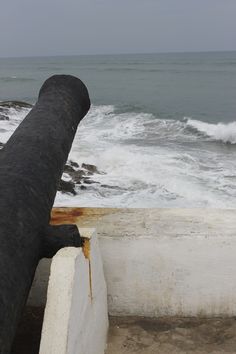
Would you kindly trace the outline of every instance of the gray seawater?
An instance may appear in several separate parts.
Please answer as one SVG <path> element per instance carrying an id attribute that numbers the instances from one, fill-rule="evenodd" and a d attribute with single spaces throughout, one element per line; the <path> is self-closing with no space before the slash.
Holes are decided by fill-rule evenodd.
<path id="1" fill-rule="evenodd" d="M 32 103 L 36 101 L 39 89 L 45 79 L 54 74 L 70 74 L 80 77 L 88 87 L 93 105 L 90 112 L 79 127 L 70 157 L 75 161 L 95 164 L 103 174 L 94 176 L 94 181 L 99 182 L 88 186 L 86 190 L 77 190 L 78 194 L 74 196 L 58 193 L 56 205 L 151 207 L 236 207 L 236 52 L 214 53 L 193 53 L 89 56 L 0 59 L 0 100 L 20 100 Z M 17 109 L 13 107 L 8 111 L 9 121 L 0 121 L 0 142 L 4 143 L 28 111 L 27 109 Z"/>

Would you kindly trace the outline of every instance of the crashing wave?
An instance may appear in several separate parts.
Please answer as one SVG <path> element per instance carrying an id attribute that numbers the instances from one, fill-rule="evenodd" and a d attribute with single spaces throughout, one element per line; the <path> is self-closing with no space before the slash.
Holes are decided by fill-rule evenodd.
<path id="1" fill-rule="evenodd" d="M 224 149 L 208 149 L 208 142 L 221 141 L 236 144 L 236 122 L 225 124 L 210 124 L 188 118 L 182 120 L 164 119 L 158 119 L 155 115 L 147 113 L 130 111 L 117 111 L 115 107 L 111 105 L 92 106 L 90 111 L 80 125 L 76 135 L 70 155 L 70 160 L 74 161 L 73 171 L 69 162 L 63 177 L 55 202 L 57 206 L 99 206 L 160 207 L 230 207 L 235 206 L 236 195 L 235 180 L 236 163 L 231 148 L 231 153 L 226 155 Z M 13 132 L 31 108 L 12 101 L 0 105 L 1 113 L 7 115 L 10 120 L 0 120 L 0 151 Z M 105 173 L 94 173 L 91 178 L 87 166 L 96 166 L 97 170 Z"/>
<path id="2" fill-rule="evenodd" d="M 188 119 L 186 125 L 187 123 L 187 126 L 192 128 L 205 135 L 217 141 L 221 141 L 225 143 L 236 144 L 236 122 L 226 123 L 228 124 L 222 123 L 218 123 L 216 124 L 203 122 L 198 120 Z"/>

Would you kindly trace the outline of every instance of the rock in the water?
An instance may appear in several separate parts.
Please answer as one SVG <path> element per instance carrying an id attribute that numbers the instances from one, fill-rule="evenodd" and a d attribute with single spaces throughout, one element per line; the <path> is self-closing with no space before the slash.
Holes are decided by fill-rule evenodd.
<path id="1" fill-rule="evenodd" d="M 63 193 L 70 193 L 74 195 L 76 195 L 77 194 L 75 190 L 75 183 L 74 183 L 71 181 L 67 181 L 61 180 L 58 187 L 58 191 L 61 191 Z"/>
<path id="2" fill-rule="evenodd" d="M 122 190 L 122 188 L 118 186 L 112 186 L 105 184 L 101 184 L 101 187 L 111 189 L 118 190 Z"/>
<path id="3" fill-rule="evenodd" d="M 0 114 L 0 121 L 10 120 L 9 119 L 9 117 L 3 114 Z"/>
<path id="4" fill-rule="evenodd" d="M 1 103 L 0 101 L 0 106 L 8 108 L 32 108 L 33 106 L 33 105 L 26 102 L 20 101 L 2 101 Z"/>
<path id="5" fill-rule="evenodd" d="M 72 178 L 75 183 L 80 184 L 83 182 L 85 174 L 84 173 L 82 170 L 78 170 L 78 171 L 73 172 L 75 173 L 70 174 Z"/>
<path id="6" fill-rule="evenodd" d="M 71 161 L 69 161 L 70 165 L 75 168 L 79 168 L 79 164 L 75 162 Z"/>
<path id="7" fill-rule="evenodd" d="M 71 162 L 70 165 L 68 164 L 65 165 L 64 172 L 68 174 L 75 183 L 79 184 L 82 182 L 82 178 L 87 174 L 82 170 L 75 170 L 75 168 L 73 168 Z"/>
<path id="8" fill-rule="evenodd" d="M 100 173 L 95 165 L 82 163 L 81 167 L 88 171 L 89 172 L 93 173 L 97 173 L 100 174 Z"/>
<path id="9" fill-rule="evenodd" d="M 67 164 L 66 164 L 64 168 L 64 173 L 68 173 L 69 174 L 75 172 L 76 172 L 72 166 Z"/>
<path id="10" fill-rule="evenodd" d="M 66 173 L 71 179 L 70 181 L 66 181 L 62 180 L 61 181 L 59 185 L 58 190 L 64 193 L 70 193 L 74 195 L 76 195 L 77 194 L 75 190 L 76 185 L 80 185 L 80 189 L 85 190 L 87 187 L 84 185 L 99 184 L 101 183 L 95 181 L 90 178 L 90 176 L 96 173 L 99 174 L 103 174 L 103 172 L 100 172 L 95 165 L 87 164 L 83 163 L 80 168 L 79 164 L 75 162 L 70 160 L 71 161 L 68 161 L 64 168 L 64 173 Z"/>
<path id="11" fill-rule="evenodd" d="M 0 150 L 4 145 L 4 144 L 0 142 Z"/>
<path id="12" fill-rule="evenodd" d="M 100 183 L 90 179 L 90 177 L 87 177 L 83 179 L 83 183 L 88 184 L 98 184 Z"/>

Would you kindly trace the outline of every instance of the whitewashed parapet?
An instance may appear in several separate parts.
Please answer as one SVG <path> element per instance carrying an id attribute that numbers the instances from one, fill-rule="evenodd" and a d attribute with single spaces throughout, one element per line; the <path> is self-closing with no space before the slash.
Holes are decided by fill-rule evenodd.
<path id="1" fill-rule="evenodd" d="M 80 230 L 82 236 L 89 239 L 85 252 L 81 249 L 71 248 L 66 248 L 59 251 L 52 261 L 48 289 L 47 299 L 42 332 L 40 350 L 40 354 L 103 354 L 105 349 L 108 325 L 107 306 L 107 294 L 102 265 L 96 235 L 94 230 Z"/>
<path id="2" fill-rule="evenodd" d="M 87 227 L 96 227 L 100 245 L 108 291 L 108 303 L 109 313 L 119 315 L 162 316 L 199 316 L 203 317 L 220 316 L 236 316 L 236 280 L 235 276 L 236 262 L 236 210 L 224 209 L 150 209 L 67 208 L 54 209 L 53 216 L 56 222 L 77 223 L 80 228 Z M 31 298 L 31 305 L 39 304 L 45 297 L 47 283 L 45 279 L 48 265 L 43 262 L 35 279 L 33 291 L 36 296 Z"/>
<path id="3" fill-rule="evenodd" d="M 129 315 L 153 317 L 168 316 L 186 317 L 191 316 L 207 317 L 218 316 L 236 316 L 236 280 L 235 276 L 236 264 L 236 239 L 224 237 L 218 238 L 206 238 L 202 237 L 194 238 L 189 235 L 189 237 L 179 238 L 168 238 L 158 239 L 154 238 L 122 239 L 102 239 L 101 243 L 103 251 L 104 267 L 108 290 L 108 299 L 109 313 L 113 315 Z"/>
<path id="4" fill-rule="evenodd" d="M 182 317 L 193 316 L 205 317 L 220 316 L 236 316 L 236 210 L 198 209 L 117 209 L 117 211 L 113 210 L 100 217 L 97 227 L 104 266 L 105 277 L 107 282 L 109 313 L 115 315 L 129 315 L 153 317 L 168 316 L 178 316 Z"/>
<path id="5" fill-rule="evenodd" d="M 108 291 L 108 303 L 109 313 L 119 315 L 162 316 L 211 316 L 236 316 L 236 280 L 235 276 L 236 264 L 236 210 L 230 209 L 164 209 L 131 209 L 123 208 L 119 209 L 111 208 L 59 208 L 54 210 L 53 217 L 56 221 L 60 220 L 77 223 L 81 227 L 96 227 L 99 239 Z"/>

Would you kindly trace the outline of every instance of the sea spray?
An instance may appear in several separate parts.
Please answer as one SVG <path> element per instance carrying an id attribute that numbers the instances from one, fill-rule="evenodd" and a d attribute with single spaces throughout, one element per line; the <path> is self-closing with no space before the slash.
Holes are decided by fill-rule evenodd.
<path id="1" fill-rule="evenodd" d="M 236 144 L 236 122 L 226 123 L 221 123 L 213 124 L 191 119 L 187 119 L 187 126 L 194 128 L 197 131 L 203 133 L 206 137 L 210 137 L 216 141 L 220 141 L 226 143 Z"/>
<path id="2" fill-rule="evenodd" d="M 100 173 L 94 173 L 89 184 L 75 184 L 74 189 L 75 193 L 58 193 L 55 205 L 66 206 L 74 206 L 141 207 L 236 207 L 236 150 L 233 144 L 236 143 L 235 122 L 228 124 L 211 124 L 188 118 L 180 120 L 168 119 L 161 119 L 153 114 L 142 112 L 120 112 L 114 105 L 93 105 L 89 113 L 79 127 L 69 158 L 81 166 L 83 163 L 95 165 Z M 4 110 L 10 120 L 0 121 L 0 142 L 5 143 L 23 118 L 29 112 L 30 108 L 22 107 L 10 107 Z M 229 141 L 231 145 L 223 143 Z"/>

